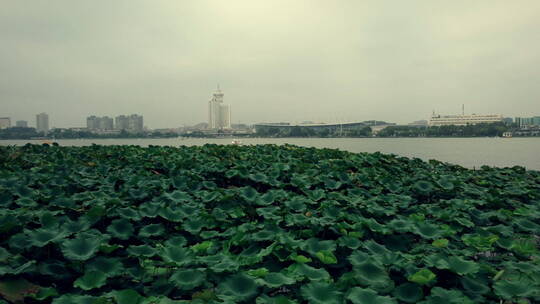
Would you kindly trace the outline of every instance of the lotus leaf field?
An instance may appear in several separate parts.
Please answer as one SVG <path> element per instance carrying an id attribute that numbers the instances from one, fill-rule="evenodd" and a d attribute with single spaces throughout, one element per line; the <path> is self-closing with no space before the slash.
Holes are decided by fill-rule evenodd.
<path id="1" fill-rule="evenodd" d="M 352 153 L 329 149 L 304 148 L 288 145 L 169 147 L 108 146 L 64 147 L 55 145 L 0 146 L 0 303 L 111 303 L 128 304 L 151 303 L 351 303 L 355 304 L 434 303 L 540 303 L 540 171 L 528 171 L 521 167 L 469 169 L 436 161 L 426 161 L 376 153 Z"/>

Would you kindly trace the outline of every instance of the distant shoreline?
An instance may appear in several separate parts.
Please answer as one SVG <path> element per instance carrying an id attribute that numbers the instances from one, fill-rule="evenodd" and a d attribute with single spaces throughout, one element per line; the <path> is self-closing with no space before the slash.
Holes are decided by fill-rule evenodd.
<path id="1" fill-rule="evenodd" d="M 522 138 L 540 138 L 540 136 L 516 136 L 512 137 L 492 136 L 366 136 L 362 137 L 360 136 L 350 137 L 346 136 L 340 137 L 318 137 L 314 136 L 304 137 L 278 137 L 256 136 L 250 136 L 242 135 L 238 136 L 230 135 L 224 136 L 183 136 L 161 137 L 91 137 L 69 138 L 53 138 L 49 137 L 29 138 L 0 138 L 0 141 L 20 140 L 35 141 L 45 141 L 68 140 L 106 140 L 123 139 L 121 140 L 130 139 L 158 139 L 177 138 L 188 139 L 192 138 L 201 139 L 224 139 L 247 138 L 270 139 L 340 139 L 344 138 L 349 139 L 378 139 L 382 138 L 389 139 L 393 138 L 397 139 L 418 138 L 431 138 L 429 139 L 438 138 L 499 138 L 503 139 Z"/>

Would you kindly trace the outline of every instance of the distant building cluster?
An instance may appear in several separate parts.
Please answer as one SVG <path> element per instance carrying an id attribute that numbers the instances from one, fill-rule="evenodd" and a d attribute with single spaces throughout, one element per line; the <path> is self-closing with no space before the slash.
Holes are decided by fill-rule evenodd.
<path id="1" fill-rule="evenodd" d="M 218 88 L 209 102 L 209 108 L 208 129 L 231 129 L 231 113 L 230 106 L 223 103 L 223 99 L 224 95 L 218 85 Z"/>
<path id="2" fill-rule="evenodd" d="M 87 129 L 90 131 L 100 133 L 112 133 L 116 132 L 125 131 L 135 133 L 139 133 L 143 131 L 143 115 L 131 114 L 133 115 L 122 115 L 116 116 L 114 120 L 108 116 L 98 117 L 94 115 L 87 117 Z"/>
<path id="3" fill-rule="evenodd" d="M 49 130 L 49 118 L 48 114 L 44 113 L 41 113 L 36 115 L 36 131 L 45 133 L 46 134 Z M 12 128 L 11 122 L 11 118 L 9 117 L 0 117 L 0 129 Z M 28 128 L 28 122 L 24 120 L 19 120 L 15 122 L 15 126 L 13 127 L 22 128 Z"/>

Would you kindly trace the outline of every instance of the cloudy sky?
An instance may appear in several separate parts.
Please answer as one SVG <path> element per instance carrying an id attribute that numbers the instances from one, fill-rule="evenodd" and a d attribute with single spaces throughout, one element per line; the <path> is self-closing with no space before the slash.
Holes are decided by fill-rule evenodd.
<path id="1" fill-rule="evenodd" d="M 10 116 L 12 121 L 23 119 L 35 125 L 35 114 L 43 111 L 49 113 L 52 127 L 84 126 L 87 115 L 143 114 L 149 128 L 175 127 L 207 120 L 207 103 L 218 82 L 225 94 L 225 102 L 231 105 L 233 123 L 288 121 L 353 121 L 375 119 L 401 123 L 428 118 L 433 110 L 443 114 L 459 114 L 463 103 L 468 113 L 499 113 L 509 117 L 540 115 L 540 0 L 465 0 L 351 1 L 303 0 L 195 0 L 191 1 L 163 0 L 91 0 L 0 0 L 0 116 Z"/>

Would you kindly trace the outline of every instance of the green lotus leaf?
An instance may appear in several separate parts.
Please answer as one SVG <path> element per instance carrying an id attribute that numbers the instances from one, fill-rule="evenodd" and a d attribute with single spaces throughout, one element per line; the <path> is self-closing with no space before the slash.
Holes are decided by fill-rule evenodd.
<path id="1" fill-rule="evenodd" d="M 244 187 L 240 192 L 240 196 L 247 202 L 255 202 L 257 199 L 259 195 L 259 193 L 252 187 Z"/>
<path id="2" fill-rule="evenodd" d="M 135 257 L 140 257 L 138 256 L 145 257 L 151 257 L 157 254 L 157 253 L 156 249 L 147 245 L 141 245 L 137 246 L 133 245 L 127 249 L 127 252 L 131 255 Z"/>
<path id="3" fill-rule="evenodd" d="M 158 216 L 160 211 L 163 207 L 164 206 L 160 203 L 152 202 L 148 202 L 144 203 L 139 206 L 138 213 L 140 214 L 141 218 L 145 217 L 150 218 L 154 218 Z"/>
<path id="4" fill-rule="evenodd" d="M 306 204 L 300 200 L 289 200 L 291 201 L 287 201 L 283 204 L 286 206 L 290 209 L 296 212 L 302 212 L 306 210 Z"/>
<path id="5" fill-rule="evenodd" d="M 460 290 L 450 290 L 444 289 L 440 287 L 432 287 L 430 295 L 425 299 L 427 299 L 426 303 L 434 303 L 432 304 L 438 303 L 461 304 L 474 304 L 474 302 L 463 294 Z"/>
<path id="6" fill-rule="evenodd" d="M 364 263 L 369 259 L 369 255 L 366 254 L 366 253 L 359 251 L 354 251 L 348 258 L 349 262 L 354 266 L 356 266 L 360 265 Z"/>
<path id="7" fill-rule="evenodd" d="M 298 264 L 297 268 L 296 269 L 297 273 L 307 278 L 312 281 L 325 281 L 329 279 L 330 277 L 329 273 L 324 269 L 322 268 L 320 269 L 312 267 L 306 264 Z"/>
<path id="8" fill-rule="evenodd" d="M 392 293 L 394 297 L 395 297 L 400 301 L 407 303 L 416 303 L 420 301 L 424 296 L 422 288 L 419 285 L 411 283 L 404 283 L 404 284 L 397 286 Z"/>
<path id="9" fill-rule="evenodd" d="M 104 243 L 100 245 L 99 250 L 101 252 L 107 254 L 109 254 L 117 250 L 117 249 L 125 247 L 123 245 L 119 245 L 117 244 L 111 245 L 107 243 Z"/>
<path id="10" fill-rule="evenodd" d="M 434 239 L 440 236 L 441 232 L 441 228 L 437 225 L 425 222 L 421 222 L 416 224 L 415 231 L 413 231 L 424 238 L 430 239 Z"/>
<path id="11" fill-rule="evenodd" d="M 454 185 L 451 180 L 445 177 L 443 177 L 437 181 L 437 184 L 442 188 L 448 191 L 449 191 L 453 190 L 455 186 Z"/>
<path id="12" fill-rule="evenodd" d="M 58 280 L 63 279 L 70 276 L 69 270 L 66 267 L 65 263 L 64 263 L 60 261 L 53 260 L 49 260 L 43 262 L 38 265 L 38 269 L 40 274 L 53 277 Z"/>
<path id="13" fill-rule="evenodd" d="M 53 299 L 52 304 L 98 304 L 105 303 L 105 299 L 87 295 L 65 294 L 57 298 Z"/>
<path id="14" fill-rule="evenodd" d="M 138 292 L 132 289 L 125 289 L 123 290 L 116 290 L 112 292 L 111 291 L 112 298 L 113 297 L 117 304 L 141 304 L 144 299 Z"/>
<path id="15" fill-rule="evenodd" d="M 169 280 L 173 282 L 177 288 L 184 290 L 190 290 L 201 285 L 201 284 L 205 282 L 206 275 L 205 272 L 197 269 L 182 269 L 173 273 L 169 279 Z"/>
<path id="16" fill-rule="evenodd" d="M 211 181 L 203 181 L 202 184 L 203 187 L 209 190 L 213 190 L 217 188 L 217 184 Z"/>
<path id="17" fill-rule="evenodd" d="M 425 285 L 430 283 L 436 279 L 436 275 L 428 269 L 422 269 L 408 277 L 408 280 L 415 283 L 422 285 Z"/>
<path id="18" fill-rule="evenodd" d="M 261 183 L 267 183 L 268 181 L 268 177 L 265 175 L 261 173 L 256 173 L 254 174 L 250 174 L 249 173 L 248 178 L 256 182 Z"/>
<path id="19" fill-rule="evenodd" d="M 203 253 L 209 250 L 213 244 L 213 242 L 208 240 L 200 243 L 198 243 L 190 247 L 195 253 Z"/>
<path id="20" fill-rule="evenodd" d="M 67 236 L 63 232 L 53 228 L 40 228 L 35 230 L 25 230 L 25 234 L 28 236 L 30 244 L 37 247 L 43 247 L 49 243 L 58 241 L 62 239 Z"/>
<path id="21" fill-rule="evenodd" d="M 257 241 L 262 241 L 271 240 L 275 239 L 276 235 L 277 234 L 273 231 L 266 230 L 262 230 L 260 231 L 255 233 L 251 235 L 251 239 Z"/>
<path id="22" fill-rule="evenodd" d="M 86 264 L 86 271 L 97 271 L 105 273 L 106 277 L 113 277 L 121 274 L 124 270 L 123 264 L 119 258 L 112 258 L 100 256 L 95 258 Z"/>
<path id="23" fill-rule="evenodd" d="M 430 182 L 426 181 L 417 181 L 412 187 L 412 189 L 416 192 L 420 194 L 427 195 L 433 192 L 435 189 L 434 185 Z"/>
<path id="24" fill-rule="evenodd" d="M 529 220 L 525 219 L 522 218 L 515 221 L 515 225 L 524 231 L 534 233 L 539 233 L 540 231 L 540 225 L 533 222 Z"/>
<path id="25" fill-rule="evenodd" d="M 83 236 L 76 237 L 78 238 L 64 240 L 61 244 L 62 254 L 68 259 L 73 260 L 77 260 L 82 261 L 87 260 L 93 256 L 98 249 L 102 242 L 101 238 L 91 238 Z"/>
<path id="26" fill-rule="evenodd" d="M 55 297 L 60 295 L 59 294 L 57 290 L 55 288 L 49 287 L 43 288 L 42 286 L 37 293 L 31 296 L 34 300 L 35 299 L 39 301 L 42 301 L 51 297 Z"/>
<path id="27" fill-rule="evenodd" d="M 123 218 L 121 219 L 113 220 L 111 224 L 107 228 L 107 232 L 109 232 L 112 236 L 122 240 L 126 240 L 130 238 L 134 231 L 133 225 L 129 222 L 129 220 Z"/>
<path id="28" fill-rule="evenodd" d="M 461 238 L 466 245 L 475 248 L 480 251 L 489 251 L 492 247 L 492 245 L 500 238 L 496 235 L 491 234 L 487 235 L 473 234 L 466 234 L 461 237 Z"/>
<path id="29" fill-rule="evenodd" d="M 76 280 L 75 281 L 73 286 L 76 287 L 80 288 L 84 290 L 90 290 L 96 288 L 103 287 L 106 283 L 107 277 L 105 273 L 100 271 L 87 271 L 84 275 Z"/>
<path id="30" fill-rule="evenodd" d="M 515 239 L 511 241 L 510 250 L 519 254 L 527 256 L 538 255 L 538 251 L 537 242 L 535 239 L 531 238 L 524 238 L 522 239 Z"/>
<path id="31" fill-rule="evenodd" d="M 68 221 L 64 223 L 61 227 L 63 233 L 67 234 L 78 233 L 87 230 L 91 227 L 92 223 L 91 221 L 84 217 L 82 217 L 78 219 L 80 220 L 74 221 Z"/>
<path id="32" fill-rule="evenodd" d="M 269 272 L 269 271 L 267 268 L 263 267 L 261 268 L 248 270 L 246 273 L 251 276 L 256 277 L 262 277 L 266 276 Z"/>
<path id="33" fill-rule="evenodd" d="M 511 299 L 519 297 L 527 297 L 533 294 L 537 291 L 534 286 L 531 286 L 530 282 L 523 280 L 509 281 L 511 280 L 498 280 L 493 286 L 495 294 L 505 299 Z"/>
<path id="34" fill-rule="evenodd" d="M 370 260 L 366 260 L 366 261 L 357 265 L 353 268 L 356 278 L 370 285 L 377 285 L 386 283 L 389 280 L 388 275 L 384 269 L 379 265 L 375 263 Z"/>
<path id="35" fill-rule="evenodd" d="M 460 281 L 465 290 L 469 292 L 469 293 L 478 294 L 485 294 L 489 292 L 490 288 L 480 280 L 468 277 L 462 277 Z"/>
<path id="36" fill-rule="evenodd" d="M 448 259 L 448 261 L 449 269 L 454 272 L 460 275 L 473 274 L 479 271 L 480 267 L 477 263 L 471 261 L 467 261 L 458 257 L 453 256 Z"/>
<path id="37" fill-rule="evenodd" d="M 270 190 L 259 197 L 259 198 L 256 202 L 257 205 L 263 206 L 267 206 L 272 204 L 278 199 L 278 195 L 277 195 L 275 190 Z"/>
<path id="38" fill-rule="evenodd" d="M 7 261 L 7 260 L 11 255 L 5 248 L 1 247 L 0 248 L 0 262 L 4 262 Z"/>
<path id="39" fill-rule="evenodd" d="M 355 249 L 359 248 L 362 243 L 361 242 L 358 238 L 349 236 L 343 236 L 338 239 L 338 245 L 349 248 L 354 249 Z"/>
<path id="40" fill-rule="evenodd" d="M 210 231 L 203 231 L 199 233 L 200 237 L 204 239 L 208 239 L 215 238 L 220 235 L 220 232 L 212 230 L 208 230 Z"/>
<path id="41" fill-rule="evenodd" d="M 20 256 L 18 256 L 11 260 L 9 265 L 0 265 L 0 276 L 6 275 L 7 274 L 14 275 L 18 275 L 24 273 L 29 273 L 34 271 L 36 267 L 36 262 L 35 260 L 27 261 L 24 257 Z"/>
<path id="42" fill-rule="evenodd" d="M 178 246 L 165 246 L 159 254 L 162 259 L 168 263 L 172 263 L 178 266 L 182 266 L 193 262 L 193 255 L 191 251 L 187 248 Z"/>
<path id="43" fill-rule="evenodd" d="M 11 204 L 13 200 L 13 196 L 10 194 L 6 192 L 1 192 L 0 195 L 0 206 L 2 206 L 2 208 L 8 208 Z"/>
<path id="44" fill-rule="evenodd" d="M 433 254 L 424 258 L 425 264 L 430 267 L 434 267 L 438 269 L 448 269 L 450 268 L 449 261 L 448 257 L 446 255 L 442 254 Z"/>
<path id="45" fill-rule="evenodd" d="M 342 183 L 333 179 L 329 178 L 324 178 L 324 184 L 326 189 L 335 190 L 341 187 Z"/>
<path id="46" fill-rule="evenodd" d="M 236 261 L 231 258 L 232 257 L 221 255 L 216 255 L 221 257 L 221 259 L 214 263 L 210 266 L 209 267 L 212 271 L 220 273 L 223 272 L 233 272 L 237 271 L 240 266 L 240 264 Z"/>
<path id="47" fill-rule="evenodd" d="M 342 293 L 337 290 L 333 285 L 327 283 L 319 282 L 313 282 L 308 284 L 301 287 L 300 292 L 303 298 L 310 303 L 315 304 L 338 304 L 342 303 Z"/>
<path id="48" fill-rule="evenodd" d="M 24 198 L 20 198 L 15 201 L 16 204 L 21 207 L 28 207 L 26 208 L 34 207 L 38 206 L 38 203 L 32 199 L 30 198 L 22 197 Z"/>
<path id="49" fill-rule="evenodd" d="M 321 189 L 313 189 L 315 190 L 307 191 L 307 195 L 310 199 L 314 201 L 318 201 L 322 199 L 326 196 L 326 191 L 325 191 Z"/>
<path id="50" fill-rule="evenodd" d="M 386 296 L 379 296 L 376 291 L 369 289 L 364 289 L 359 287 L 353 287 L 349 292 L 346 298 L 355 304 L 397 304 L 396 300 Z"/>
<path id="51" fill-rule="evenodd" d="M 315 255 L 322 263 L 327 264 L 335 264 L 337 263 L 337 259 L 335 255 L 332 252 L 324 250 L 325 251 L 320 251 L 315 254 Z"/>
<path id="52" fill-rule="evenodd" d="M 167 246 L 175 246 L 184 247 L 186 244 L 187 246 L 187 241 L 185 237 L 181 235 L 172 235 L 165 241 L 164 245 Z"/>
<path id="53" fill-rule="evenodd" d="M 202 228 L 205 227 L 205 223 L 201 219 L 197 218 L 191 218 L 187 220 L 186 220 L 182 226 L 182 228 L 186 231 L 190 232 L 191 234 L 198 235 Z"/>
<path id="54" fill-rule="evenodd" d="M 257 283 L 271 288 L 275 288 L 280 287 L 286 285 L 294 284 L 295 280 L 280 273 L 276 272 L 266 274 L 263 278 L 255 280 Z"/>
<path id="55" fill-rule="evenodd" d="M 174 209 L 170 207 L 165 207 L 167 208 L 160 208 L 158 212 L 158 215 L 170 222 L 182 222 L 183 220 L 186 216 L 184 212 L 182 210 L 178 209 Z"/>
<path id="56" fill-rule="evenodd" d="M 302 246 L 302 249 L 306 251 L 315 256 L 317 252 L 322 251 L 328 251 L 332 252 L 335 251 L 336 247 L 336 243 L 334 241 L 330 240 L 320 240 L 316 238 L 311 238 L 307 240 L 306 240 Z"/>
<path id="57" fill-rule="evenodd" d="M 129 220 L 138 221 L 141 219 L 141 216 L 138 211 L 132 208 L 126 207 L 128 208 L 120 208 L 116 210 L 116 211 L 120 217 L 124 218 Z"/>
<path id="58" fill-rule="evenodd" d="M 220 284 L 218 288 L 221 293 L 225 295 L 233 297 L 237 301 L 246 301 L 251 298 L 255 296 L 257 292 L 257 286 L 252 278 L 242 274 L 237 274 L 228 277 L 224 282 Z"/>
<path id="59" fill-rule="evenodd" d="M 271 297 L 270 297 L 266 295 L 262 295 L 256 299 L 256 304 L 298 304 L 297 300 L 293 300 L 282 295 Z"/>
<path id="60" fill-rule="evenodd" d="M 290 259 L 298 263 L 308 263 L 312 261 L 312 259 L 303 255 L 298 255 L 295 253 L 290 256 Z"/>
<path id="61" fill-rule="evenodd" d="M 438 239 L 433 241 L 432 244 L 435 247 L 439 248 L 443 248 L 447 247 L 449 243 L 448 239 L 444 239 L 444 238 L 442 239 Z"/>
<path id="62" fill-rule="evenodd" d="M 71 199 L 64 197 L 58 197 L 60 198 L 53 199 L 50 203 L 51 206 L 55 206 L 61 208 L 69 209 L 73 209 L 76 208 L 77 204 L 73 199 Z"/>
<path id="63" fill-rule="evenodd" d="M 140 229 L 139 233 L 139 237 L 148 237 L 159 236 L 164 235 L 165 231 L 165 227 L 161 224 L 149 224 Z"/>

